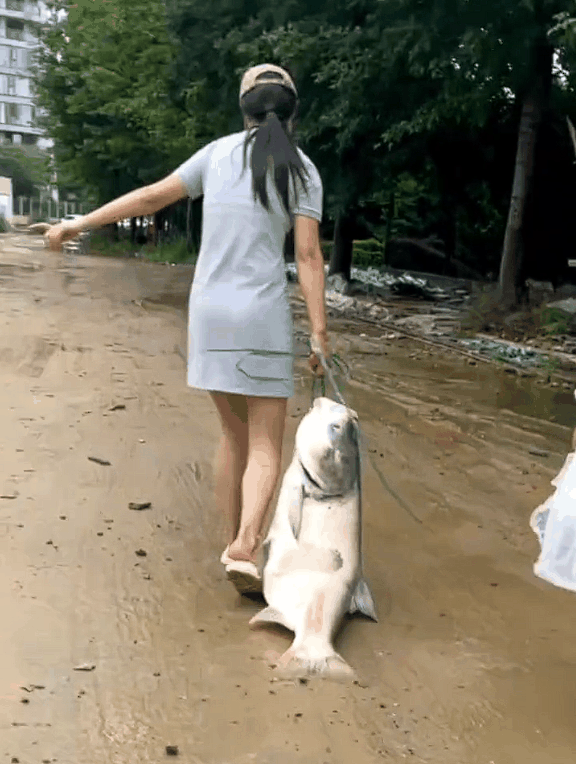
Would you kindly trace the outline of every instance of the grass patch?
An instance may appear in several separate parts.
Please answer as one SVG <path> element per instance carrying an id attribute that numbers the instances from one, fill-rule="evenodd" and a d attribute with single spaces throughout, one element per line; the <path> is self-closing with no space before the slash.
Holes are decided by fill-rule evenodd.
<path id="1" fill-rule="evenodd" d="M 551 308 L 543 304 L 539 306 L 534 305 L 530 306 L 522 305 L 513 312 L 504 310 L 500 305 L 497 298 L 496 287 L 492 285 L 487 285 L 472 298 L 466 315 L 461 322 L 461 329 L 464 336 L 480 332 L 497 333 L 510 340 L 544 337 L 550 338 L 561 335 L 576 335 L 576 317 L 556 308 Z"/>
<path id="2" fill-rule="evenodd" d="M 197 255 L 194 250 L 189 251 L 185 238 L 181 238 L 168 243 L 161 244 L 157 247 L 150 245 L 145 245 L 140 251 L 142 258 L 149 261 L 154 262 L 187 263 L 192 263 L 196 261 Z"/>
<path id="3" fill-rule="evenodd" d="M 124 257 L 135 256 L 137 249 L 131 242 L 122 240 L 116 241 L 112 241 L 104 235 L 96 233 L 92 233 L 90 237 L 89 248 L 90 254 L 101 256 Z"/>
<path id="4" fill-rule="evenodd" d="M 574 320 L 571 320 L 572 317 L 565 312 L 554 308 L 544 306 L 538 310 L 536 317 L 544 334 L 549 335 L 569 334 L 574 333 Z"/>
<path id="5" fill-rule="evenodd" d="M 477 293 L 473 297 L 468 307 L 467 313 L 463 318 L 461 322 L 462 335 L 473 334 L 477 332 L 487 332 L 496 330 L 502 328 L 506 313 L 499 304 L 496 292 L 496 288 L 492 285 L 486 285 Z"/>
<path id="6" fill-rule="evenodd" d="M 172 241 L 163 243 L 156 247 L 151 244 L 142 245 L 134 244 L 128 239 L 121 239 L 117 241 L 112 241 L 104 235 L 97 233 L 92 233 L 90 240 L 90 254 L 102 256 L 119 257 L 136 257 L 151 262 L 188 263 L 195 263 L 198 254 L 193 250 L 189 251 L 185 238 L 179 238 Z"/>

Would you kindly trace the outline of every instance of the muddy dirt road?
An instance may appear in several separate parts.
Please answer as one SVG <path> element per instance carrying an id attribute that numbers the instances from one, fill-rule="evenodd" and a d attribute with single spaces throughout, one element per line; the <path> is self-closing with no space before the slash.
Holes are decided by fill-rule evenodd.
<path id="1" fill-rule="evenodd" d="M 170 760 L 191 764 L 337 764 L 410 761 L 446 764 L 573 764 L 576 756 L 574 709 L 576 686 L 575 597 L 535 579 L 531 569 L 539 548 L 528 523 L 531 511 L 553 490 L 549 483 L 564 461 L 576 417 L 571 391 L 545 388 L 487 365 L 469 366 L 465 358 L 438 356 L 410 341 L 379 340 L 382 332 L 333 320 L 335 347 L 348 356 L 355 378 L 346 392 L 360 416 L 369 451 L 364 474 L 365 567 L 379 610 L 379 624 L 358 618 L 347 621 L 337 646 L 363 679 L 354 686 L 274 682 L 270 659 L 290 643 L 287 633 L 249 630 L 246 622 L 261 604 L 239 596 L 225 579 L 219 558 L 224 542 L 224 523 L 211 499 L 212 461 L 218 422 L 207 395 L 186 389 L 181 351 L 185 346 L 184 308 L 191 277 L 190 268 L 88 258 L 72 261 L 44 249 L 41 239 L 4 234 L 0 241 L 0 428 L 1 436 L 0 540 L 0 761 L 28 764 L 140 764 Z M 284 460 L 289 461 L 295 428 L 310 399 L 310 382 L 299 360 L 300 388 L 291 405 Z M 152 502 L 149 510 L 130 510 L 129 502 Z M 294 303 L 298 326 L 303 329 L 303 305 Z M 165 746 L 178 746 L 178 758 L 168 757 Z"/>

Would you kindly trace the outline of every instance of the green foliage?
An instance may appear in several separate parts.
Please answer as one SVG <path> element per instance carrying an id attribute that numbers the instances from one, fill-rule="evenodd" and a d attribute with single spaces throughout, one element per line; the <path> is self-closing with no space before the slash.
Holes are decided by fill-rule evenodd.
<path id="1" fill-rule="evenodd" d="M 192 263 L 196 261 L 197 255 L 195 251 L 190 251 L 185 238 L 180 238 L 167 243 L 161 243 L 158 247 L 146 246 L 141 250 L 140 255 L 146 260 L 154 262 L 185 263 Z"/>
<path id="2" fill-rule="evenodd" d="M 90 254 L 99 256 L 120 257 L 137 257 L 152 262 L 185 263 L 194 263 L 197 258 L 197 253 L 189 249 L 185 238 L 176 238 L 169 242 L 161 243 L 156 247 L 151 244 L 141 245 L 132 243 L 129 238 L 123 237 L 117 241 L 113 241 L 101 234 L 93 233 L 90 238 Z"/>
<path id="3" fill-rule="evenodd" d="M 7 233 L 10 229 L 10 228 L 4 216 L 0 214 L 0 233 Z"/>
<path id="4" fill-rule="evenodd" d="M 538 318 L 542 330 L 545 334 L 550 335 L 568 334 L 573 333 L 575 328 L 574 321 L 570 321 L 570 316 L 564 311 L 549 307 L 542 307 Z"/>
<path id="5" fill-rule="evenodd" d="M 152 0 L 115 0 L 72 4 L 52 0 L 49 5 L 54 14 L 53 23 L 45 28 L 42 40 L 44 44 L 36 69 L 36 85 L 40 103 L 49 113 L 43 124 L 56 142 L 57 165 L 65 182 L 80 182 L 92 190 L 100 204 L 136 187 L 156 180 L 190 155 L 196 146 L 193 121 L 168 98 L 167 87 L 173 56 L 166 26 L 163 5 Z M 66 8 L 68 13 L 56 22 L 56 14 Z"/>
<path id="6" fill-rule="evenodd" d="M 246 67 L 266 60 L 288 65 L 296 77 L 301 101 L 299 132 L 301 144 L 319 167 L 324 183 L 326 218 L 347 214 L 361 222 L 377 243 L 356 242 L 353 255 L 356 266 L 379 264 L 386 236 L 438 237 L 452 254 L 480 269 L 497 270 L 506 219 L 520 102 L 533 81 L 540 54 L 552 41 L 557 49 L 557 65 L 551 76 L 555 108 L 575 113 L 576 0 L 446 0 L 442 3 L 417 0 L 319 0 L 313 4 L 295 0 L 283 3 L 237 0 L 109 0 L 75 3 L 49 0 L 52 11 L 67 9 L 67 15 L 43 32 L 44 49 L 38 61 L 38 89 L 42 105 L 49 111 L 46 126 L 57 143 L 57 162 L 62 179 L 92 192 L 100 203 L 164 175 L 210 140 L 242 127 L 238 101 L 239 78 Z"/>
<path id="7" fill-rule="evenodd" d="M 95 232 L 90 235 L 89 248 L 90 254 L 98 256 L 125 257 L 134 256 L 138 248 L 129 241 L 122 239 L 115 241 L 111 241 L 110 238 L 100 233 Z"/>
<path id="8" fill-rule="evenodd" d="M 490 284 L 482 287 L 472 298 L 468 307 L 466 314 L 461 321 L 461 327 L 464 335 L 477 332 L 489 331 L 501 325 L 505 315 L 500 306 L 494 285 Z"/>
<path id="9" fill-rule="evenodd" d="M 367 239 L 369 240 L 355 241 L 353 247 L 353 262 L 356 267 L 362 268 L 377 267 L 382 267 L 384 254 L 384 244 L 376 239 Z"/>
<path id="10" fill-rule="evenodd" d="M 49 184 L 49 175 L 48 158 L 45 153 L 32 146 L 5 144 L 0 144 L 0 176 L 8 177 L 12 179 L 13 194 L 15 198 L 19 196 L 37 196 L 38 188 Z"/>

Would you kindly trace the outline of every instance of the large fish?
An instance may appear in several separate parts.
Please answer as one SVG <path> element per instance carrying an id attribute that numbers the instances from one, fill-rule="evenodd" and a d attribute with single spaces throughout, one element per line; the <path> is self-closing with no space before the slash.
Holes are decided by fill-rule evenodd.
<path id="1" fill-rule="evenodd" d="M 268 606 L 251 619 L 250 624 L 278 623 L 295 633 L 294 642 L 277 664 L 282 673 L 292 675 L 322 675 L 335 678 L 354 676 L 353 670 L 334 649 L 333 640 L 345 614 L 359 612 L 377 621 L 373 598 L 363 577 L 361 542 L 361 481 L 358 418 L 354 411 L 327 398 L 318 397 L 298 427 L 293 458 L 284 476 L 271 526 L 264 542 L 263 593 Z"/>

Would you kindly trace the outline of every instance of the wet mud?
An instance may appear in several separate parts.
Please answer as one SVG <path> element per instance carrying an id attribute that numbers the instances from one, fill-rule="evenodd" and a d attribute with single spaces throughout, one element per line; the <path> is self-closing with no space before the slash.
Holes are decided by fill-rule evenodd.
<path id="1" fill-rule="evenodd" d="M 36 237 L 0 236 L 1 497 L 0 502 L 0 754 L 6 762 L 84 764 L 177 761 L 193 764 L 336 764 L 410 761 L 434 764 L 573 764 L 576 745 L 574 720 L 575 652 L 572 626 L 575 597 L 533 577 L 539 543 L 528 525 L 531 512 L 553 491 L 550 482 L 564 463 L 576 417 L 572 390 L 549 386 L 404 339 L 388 339 L 388 331 L 334 318 L 331 325 L 335 348 L 350 364 L 352 376 L 344 395 L 358 412 L 364 437 L 364 567 L 379 610 L 379 623 L 350 617 L 335 645 L 360 676 L 358 685 L 277 681 L 270 665 L 291 641 L 284 630 L 249 631 L 247 623 L 262 601 L 240 598 L 226 580 L 219 559 L 224 543 L 224 520 L 212 500 L 212 456 L 218 436 L 218 419 L 207 395 L 186 388 L 182 354 L 186 344 L 185 308 L 192 274 L 191 268 L 48 253 Z M 290 401 L 284 460 L 288 465 L 296 426 L 310 402 L 311 382 L 305 368 L 305 313 L 301 300 L 293 299 L 298 344 L 297 395 Z"/>

